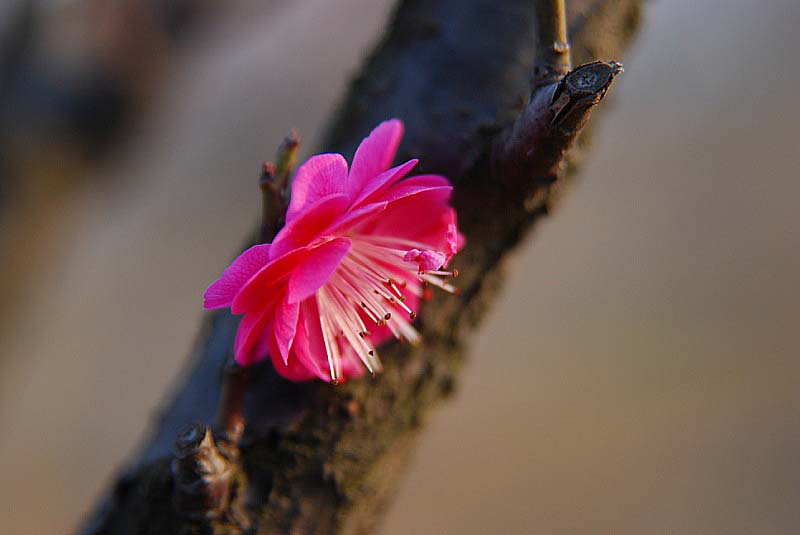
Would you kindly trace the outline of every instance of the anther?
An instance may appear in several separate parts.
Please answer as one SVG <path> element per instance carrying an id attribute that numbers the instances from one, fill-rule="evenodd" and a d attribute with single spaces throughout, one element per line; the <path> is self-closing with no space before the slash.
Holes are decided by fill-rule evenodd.
<path id="1" fill-rule="evenodd" d="M 399 300 L 403 300 L 406 298 L 405 297 L 392 279 L 388 279 L 388 284 L 389 286 L 395 294 L 401 299 Z"/>

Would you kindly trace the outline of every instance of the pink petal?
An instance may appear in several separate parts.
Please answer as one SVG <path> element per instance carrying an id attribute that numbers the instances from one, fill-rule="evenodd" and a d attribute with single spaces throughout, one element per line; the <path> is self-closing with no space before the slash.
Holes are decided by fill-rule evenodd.
<path id="1" fill-rule="evenodd" d="M 259 362 L 271 354 L 270 347 L 275 347 L 273 327 L 271 323 L 267 322 L 258 341 L 251 352 L 251 365 Z M 270 345 L 270 340 L 272 341 L 272 345 Z"/>
<path id="2" fill-rule="evenodd" d="M 286 224 L 273 241 L 269 256 L 274 259 L 294 249 L 307 246 L 344 213 L 349 203 L 349 196 L 341 194 L 336 194 L 319 199 L 312 205 L 307 207 L 294 219 Z"/>
<path id="3" fill-rule="evenodd" d="M 384 171 L 388 169 L 394 159 L 404 132 L 403 122 L 395 118 L 384 122 L 379 125 L 361 142 L 354 156 L 350 172 L 349 189 L 351 198 L 358 198 L 363 190 L 368 187 L 369 182 L 375 179 Z"/>
<path id="4" fill-rule="evenodd" d="M 348 378 L 358 378 L 365 374 L 366 368 L 363 364 L 353 348 L 348 344 L 344 349 L 342 353 L 342 374 L 343 376 L 341 381 L 343 382 Z"/>
<path id="5" fill-rule="evenodd" d="M 285 364 L 288 361 L 289 353 L 294 340 L 297 327 L 299 307 L 298 303 L 290 303 L 285 301 L 277 307 L 273 327 L 277 348 Z"/>
<path id="6" fill-rule="evenodd" d="M 331 381 L 330 368 L 327 358 L 327 354 L 320 324 L 320 314 L 316 299 L 306 299 L 300 305 L 301 311 L 295 340 L 293 356 L 296 356 L 299 363 L 315 376 L 326 381 Z"/>
<path id="7" fill-rule="evenodd" d="M 347 194 L 348 170 L 346 161 L 341 154 L 320 154 L 312 157 L 299 167 L 293 179 L 290 204 L 287 210 L 286 221 L 290 222 L 306 209 L 322 198 L 338 194 Z"/>
<path id="8" fill-rule="evenodd" d="M 351 211 L 337 221 L 330 227 L 325 230 L 325 234 L 332 235 L 340 235 L 345 233 L 351 229 L 385 210 L 388 204 L 387 202 L 378 202 L 366 205 Z"/>
<path id="9" fill-rule="evenodd" d="M 277 373 L 286 379 L 296 382 L 306 381 L 317 377 L 301 360 L 296 357 L 294 347 L 287 363 L 284 362 L 280 356 L 275 340 L 274 336 L 270 336 L 267 340 L 269 344 L 269 353 L 272 358 L 273 365 Z M 324 376 L 322 380 L 328 380 Z"/>
<path id="10" fill-rule="evenodd" d="M 410 249 L 404 256 L 403 259 L 405 262 L 418 264 L 420 273 L 427 271 L 434 271 L 439 269 L 446 261 L 446 255 L 444 254 L 429 250 Z"/>
<path id="11" fill-rule="evenodd" d="M 466 238 L 457 230 L 456 215 L 455 210 L 451 208 L 451 215 L 446 234 L 447 249 L 446 247 L 447 257 L 444 265 L 446 267 L 452 257 L 460 251 L 464 246 L 466 242 Z"/>
<path id="12" fill-rule="evenodd" d="M 381 213 L 380 217 L 368 220 L 358 228 L 358 232 L 365 234 L 382 235 L 408 239 L 423 244 L 427 248 L 438 251 L 444 251 L 447 244 L 446 237 L 448 226 L 452 221 L 452 209 L 447 204 L 448 192 L 437 188 L 429 190 L 424 190 L 404 196 L 389 203 L 385 211 Z"/>
<path id="13" fill-rule="evenodd" d="M 413 185 L 419 187 L 451 186 L 450 181 L 445 177 L 441 175 L 427 174 L 410 177 L 397 185 L 400 186 Z"/>
<path id="14" fill-rule="evenodd" d="M 351 208 L 379 200 L 377 196 L 398 181 L 404 178 L 418 163 L 418 159 L 413 159 L 401 165 L 383 172 L 373 179 L 368 182 L 356 198 L 351 202 Z"/>
<path id="15" fill-rule="evenodd" d="M 310 251 L 307 257 L 294 269 L 289 280 L 287 294 L 287 303 L 297 303 L 312 295 L 327 282 L 351 247 L 351 240 L 347 238 L 338 238 L 325 243 Z"/>
<path id="16" fill-rule="evenodd" d="M 258 310 L 247 314 L 243 317 L 239 324 L 234 343 L 234 358 L 237 363 L 243 366 L 248 366 L 264 358 L 265 354 L 259 354 L 255 351 L 260 341 L 267 331 L 266 326 L 271 323 L 274 307 L 265 306 Z"/>
<path id="17" fill-rule="evenodd" d="M 275 294 L 275 288 L 282 283 L 286 282 L 291 272 L 309 253 L 313 247 L 304 247 L 290 252 L 273 260 L 257 272 L 247 281 L 236 295 L 231 305 L 231 312 L 235 314 L 241 314 L 251 310 L 259 308 L 264 299 Z"/>
<path id="18" fill-rule="evenodd" d="M 295 358 L 291 358 L 287 364 L 282 361 L 280 356 L 276 356 L 277 353 L 270 351 L 272 358 L 273 365 L 277 373 L 287 380 L 295 382 L 304 382 L 315 378 L 315 374 L 311 371 Z M 321 378 L 327 381 L 327 378 Z"/>
<path id="19" fill-rule="evenodd" d="M 204 308 L 211 309 L 223 308 L 230 306 L 236 294 L 252 275 L 267 264 L 270 246 L 269 244 L 259 244 L 251 247 L 242 253 L 229 267 L 225 269 L 220 277 L 208 287 L 204 295 Z"/>
<path id="20" fill-rule="evenodd" d="M 446 203 L 449 199 L 452 193 L 453 188 L 448 184 L 445 185 L 429 183 L 434 181 L 424 180 L 414 180 L 421 177 L 414 177 L 403 181 L 388 191 L 379 196 L 379 199 L 390 203 L 407 197 L 425 192 L 432 196 L 433 192 L 437 192 L 441 203 Z M 431 177 L 436 175 L 427 175 Z"/>

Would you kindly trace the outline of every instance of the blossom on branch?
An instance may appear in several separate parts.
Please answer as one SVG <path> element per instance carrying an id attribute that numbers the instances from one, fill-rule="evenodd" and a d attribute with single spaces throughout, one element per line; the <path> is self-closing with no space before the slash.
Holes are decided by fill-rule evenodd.
<path id="1" fill-rule="evenodd" d="M 445 176 L 433 175 L 406 177 L 418 162 L 414 159 L 390 169 L 403 134 L 403 123 L 396 119 L 381 123 L 358 147 L 350 170 L 342 154 L 314 155 L 299 168 L 293 180 L 286 222 L 271 244 L 256 245 L 243 252 L 205 292 L 204 307 L 210 309 L 229 307 L 234 314 L 243 314 L 235 340 L 234 355 L 239 365 L 248 366 L 270 355 L 277 371 L 289 380 L 300 381 L 317 378 L 334 383 L 362 375 L 365 369 L 374 374 L 382 370 L 375 347 L 392 337 L 416 343 L 421 337 L 412 324 L 426 286 L 435 286 L 451 293 L 456 290 L 446 279 L 455 273 L 446 269 L 451 258 L 463 245 L 464 239 L 458 231 L 455 211 L 449 204 L 452 188 Z"/>

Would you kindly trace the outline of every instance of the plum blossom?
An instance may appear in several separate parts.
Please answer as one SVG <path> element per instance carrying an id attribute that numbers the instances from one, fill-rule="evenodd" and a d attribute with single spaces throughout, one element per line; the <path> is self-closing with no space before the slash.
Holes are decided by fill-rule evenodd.
<path id="1" fill-rule="evenodd" d="M 318 378 L 335 384 L 368 371 L 377 374 L 382 368 L 375 346 L 392 337 L 415 343 L 421 339 L 413 324 L 418 306 L 429 285 L 452 293 L 456 290 L 447 280 L 455 272 L 446 270 L 449 262 L 465 243 L 457 229 L 456 212 L 449 204 L 452 188 L 446 177 L 428 174 L 406 178 L 418 161 L 413 159 L 390 169 L 403 134 L 403 122 L 395 119 L 381 123 L 358 147 L 350 170 L 342 154 L 316 154 L 298 169 L 293 180 L 285 225 L 270 244 L 255 245 L 242 253 L 204 293 L 205 309 L 230 308 L 234 314 L 243 314 L 235 339 L 234 356 L 239 365 L 248 366 L 270 355 L 278 373 L 290 380 L 300 381 Z"/>

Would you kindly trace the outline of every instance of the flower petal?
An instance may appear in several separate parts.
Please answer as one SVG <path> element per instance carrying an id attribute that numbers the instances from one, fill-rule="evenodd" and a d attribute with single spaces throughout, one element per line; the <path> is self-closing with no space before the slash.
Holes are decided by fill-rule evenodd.
<path id="1" fill-rule="evenodd" d="M 320 199 L 306 208 L 295 218 L 286 224 L 273 241 L 269 256 L 274 259 L 294 249 L 308 246 L 339 217 L 345 212 L 349 203 L 349 196 L 342 194 L 335 194 Z"/>
<path id="2" fill-rule="evenodd" d="M 291 200 L 286 213 L 286 221 L 290 222 L 306 209 L 322 198 L 338 194 L 347 194 L 348 172 L 347 162 L 342 155 L 330 153 L 313 156 L 298 168 L 292 182 Z"/>
<path id="3" fill-rule="evenodd" d="M 294 349 L 291 354 L 288 362 L 283 362 L 276 345 L 275 339 L 270 331 L 270 337 L 266 340 L 269 344 L 269 353 L 272 359 L 273 365 L 277 373 L 286 379 L 296 382 L 306 381 L 317 377 L 301 360 L 297 358 Z M 324 380 L 329 380 L 325 377 L 320 378 Z"/>
<path id="4" fill-rule="evenodd" d="M 287 303 L 297 303 L 314 294 L 321 286 L 325 284 L 336 269 L 341 261 L 351 248 L 351 240 L 347 238 L 337 238 L 323 244 L 309 252 L 308 256 L 293 270 L 289 280 L 287 294 Z"/>
<path id="5" fill-rule="evenodd" d="M 379 213 L 385 210 L 388 204 L 387 202 L 379 202 L 369 204 L 348 212 L 347 214 L 337 221 L 330 227 L 325 230 L 325 233 L 331 235 L 340 235 L 345 233 L 352 228 L 360 224 Z"/>
<path id="6" fill-rule="evenodd" d="M 395 118 L 381 123 L 360 144 L 353 159 L 348 184 L 351 198 L 358 198 L 363 190 L 368 186 L 369 182 L 376 178 L 384 171 L 388 169 L 394 159 L 404 132 L 403 122 Z"/>
<path id="7" fill-rule="evenodd" d="M 309 253 L 314 247 L 304 247 L 290 252 L 278 258 L 272 260 L 258 271 L 246 282 L 235 296 L 231 305 L 231 312 L 235 314 L 241 314 L 255 309 L 259 309 L 265 295 L 272 295 L 276 286 L 287 281 L 292 271 Z"/>
<path id="8" fill-rule="evenodd" d="M 410 196 L 426 192 L 428 196 L 434 197 L 439 197 L 441 203 L 446 203 L 449 199 L 452 193 L 453 187 L 444 179 L 445 184 L 436 179 L 444 178 L 433 175 L 424 175 L 426 176 L 413 177 L 403 181 L 390 189 L 379 196 L 379 200 L 385 201 L 391 203 Z M 435 196 L 434 192 L 439 192 Z"/>
<path id="9" fill-rule="evenodd" d="M 284 300 L 277 308 L 273 326 L 277 348 L 284 362 L 288 362 L 289 353 L 295 338 L 298 320 L 299 305 L 296 303 L 290 303 Z"/>
<path id="10" fill-rule="evenodd" d="M 241 288 L 250 278 L 254 274 L 268 263 L 270 244 L 260 244 L 251 247 L 238 256 L 229 267 L 225 269 L 220 277 L 208 287 L 204 294 L 204 309 L 213 309 L 229 307 L 235 296 Z"/>
<path id="11" fill-rule="evenodd" d="M 367 183 L 355 199 L 351 202 L 351 208 L 379 200 L 377 196 L 394 184 L 405 177 L 418 163 L 418 159 L 412 159 L 399 166 L 394 167 L 383 172 L 373 179 L 367 182 Z"/>
<path id="12" fill-rule="evenodd" d="M 256 311 L 245 314 L 239 324 L 234 343 L 234 357 L 236 362 L 243 366 L 248 366 L 263 359 L 266 355 L 257 353 L 256 348 L 261 346 L 259 342 L 267 331 L 266 326 L 271 320 L 274 307 L 269 306 L 265 306 Z"/>
<path id="13" fill-rule="evenodd" d="M 420 273 L 438 270 L 447 260 L 446 254 L 428 250 L 421 250 L 415 248 L 406 252 L 403 258 L 404 261 L 410 263 L 415 263 L 418 265 Z"/>
<path id="14" fill-rule="evenodd" d="M 446 235 L 446 243 L 447 241 L 445 266 L 446 268 L 451 258 L 461 250 L 466 243 L 466 238 L 457 230 L 457 216 L 455 210 L 451 208 Z"/>
<path id="15" fill-rule="evenodd" d="M 297 358 L 298 362 L 315 376 L 326 381 L 331 381 L 330 369 L 320 323 L 320 315 L 316 298 L 304 300 L 300 305 L 300 316 L 292 356 Z"/>
<path id="16" fill-rule="evenodd" d="M 366 369 L 357 355 L 354 348 L 348 344 L 343 350 L 341 355 L 342 361 L 342 377 L 339 382 L 344 382 L 349 378 L 358 378 L 365 374 Z"/>
<path id="17" fill-rule="evenodd" d="M 405 195 L 389 203 L 386 209 L 380 217 L 368 220 L 356 229 L 359 233 L 408 239 L 424 245 L 429 249 L 440 251 L 444 251 L 447 245 L 446 236 L 448 226 L 452 221 L 453 213 L 447 202 L 450 193 L 440 188 L 433 188 Z"/>

